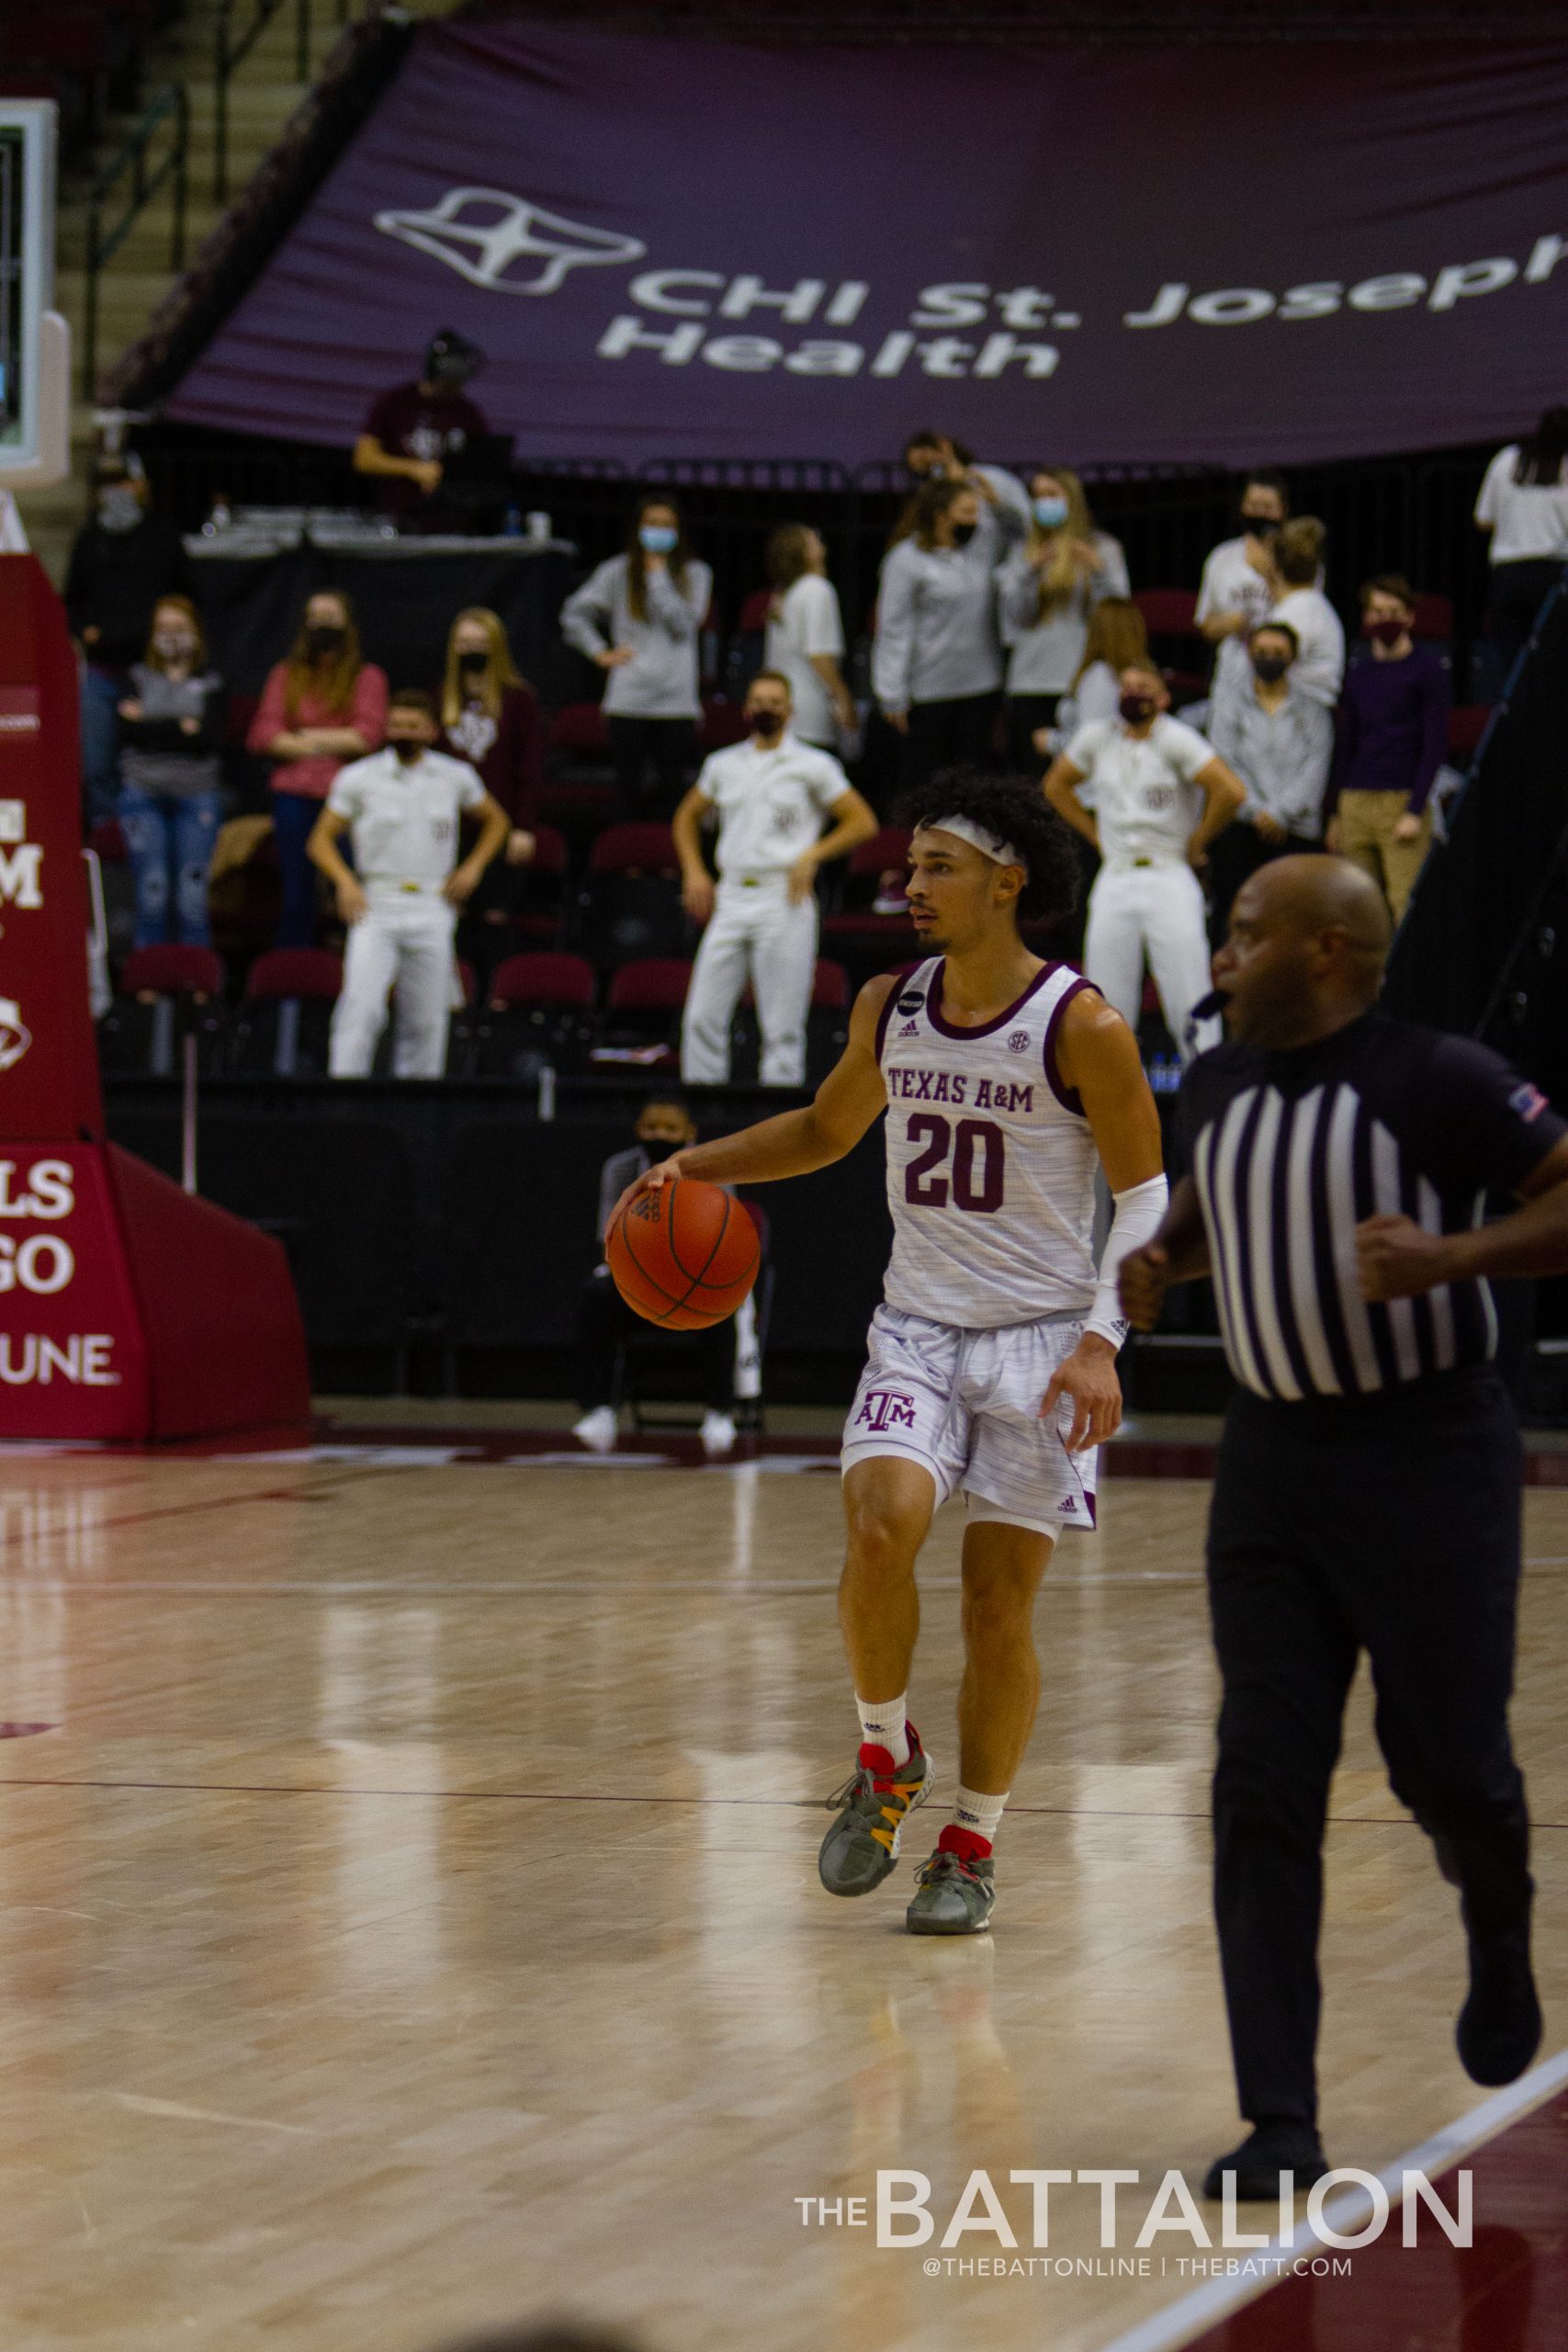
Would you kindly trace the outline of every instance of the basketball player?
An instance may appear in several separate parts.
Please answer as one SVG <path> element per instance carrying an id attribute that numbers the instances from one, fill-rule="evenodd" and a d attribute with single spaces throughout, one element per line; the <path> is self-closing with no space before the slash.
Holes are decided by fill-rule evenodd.
<path id="1" fill-rule="evenodd" d="M 764 1085 L 801 1086 L 805 1079 L 806 1039 L 818 940 L 818 868 L 875 834 L 878 820 L 832 753 L 797 739 L 792 731 L 793 696 L 788 680 L 765 670 L 752 679 L 745 697 L 748 740 L 711 754 L 677 810 L 671 826 L 682 868 L 683 902 L 689 914 L 705 926 L 693 971 L 682 1031 L 682 1078 L 689 1084 L 726 1083 L 730 1076 L 730 1022 L 749 977 L 753 986 L 761 1043 L 760 1079 Z M 716 890 L 704 862 L 699 835 L 705 820 L 717 815 Z"/>
<path id="2" fill-rule="evenodd" d="M 1072 845 L 1032 780 L 956 772 L 934 779 L 911 798 L 909 915 L 928 956 L 908 976 L 873 978 L 858 996 L 846 1050 L 810 1105 L 681 1152 L 640 1176 L 616 1207 L 677 1176 L 745 1184 L 808 1172 L 847 1155 L 885 1108 L 893 1252 L 842 1453 L 848 1545 L 839 1606 L 861 1721 L 862 1745 L 818 1859 L 823 1885 L 840 1896 L 866 1894 L 893 1871 L 906 1817 L 931 1793 L 932 1762 L 906 1714 L 919 1615 L 914 1567 L 936 1507 L 961 1489 L 969 1510 L 962 1556 L 966 1664 L 960 1701 L 957 1803 L 906 1914 L 911 1932 L 967 1935 L 987 1928 L 994 1902 L 993 1842 L 1038 1702 L 1032 1606 L 1060 1527 L 1094 1523 L 1095 1450 L 1121 1420 L 1115 1357 L 1126 1329 L 1115 1292 L 1120 1259 L 1156 1230 L 1167 1199 L 1156 1115 L 1130 1028 L 1074 970 L 1036 957 L 1020 937 L 1019 920 L 1056 920 L 1070 910 L 1077 870 Z M 1090 1244 L 1097 1161 L 1115 1195 L 1114 1219 L 1098 1278 Z"/>
<path id="3" fill-rule="evenodd" d="M 439 1078 L 444 1069 L 455 972 L 453 944 L 457 913 L 511 831 L 510 820 L 471 766 L 433 750 L 439 729 L 431 695 L 414 688 L 393 693 L 389 705 L 384 749 L 340 769 L 307 845 L 310 857 L 333 885 L 340 917 L 348 927 L 344 984 L 332 1021 L 328 1065 L 333 1077 L 368 1076 L 386 1018 L 389 989 L 396 988 L 393 1073 L 397 1078 Z M 460 815 L 470 811 L 480 818 L 480 836 L 467 859 L 455 862 Z M 335 844 L 345 829 L 351 831 L 355 865 L 350 868 Z"/>

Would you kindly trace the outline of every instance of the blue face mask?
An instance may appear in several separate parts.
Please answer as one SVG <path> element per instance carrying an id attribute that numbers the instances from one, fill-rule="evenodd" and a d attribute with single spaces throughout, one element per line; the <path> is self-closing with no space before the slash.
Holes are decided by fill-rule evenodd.
<path id="1" fill-rule="evenodd" d="M 1063 496 L 1039 496 L 1032 501 L 1033 518 L 1042 529 L 1051 530 L 1062 527 L 1068 519 L 1068 503 Z"/>
<path id="2" fill-rule="evenodd" d="M 664 526 L 642 526 L 638 532 L 639 544 L 646 552 L 668 556 L 675 549 L 678 540 L 678 532 L 674 527 Z"/>

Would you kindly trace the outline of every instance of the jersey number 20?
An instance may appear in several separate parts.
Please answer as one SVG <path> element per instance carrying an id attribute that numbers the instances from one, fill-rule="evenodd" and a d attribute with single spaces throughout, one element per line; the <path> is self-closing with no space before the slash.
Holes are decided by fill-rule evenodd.
<path id="1" fill-rule="evenodd" d="M 992 1214 L 1003 1204 L 1005 1142 L 1004 1131 L 989 1121 L 967 1118 L 953 1124 L 939 1114 L 918 1113 L 908 1116 L 907 1142 L 925 1147 L 905 1169 L 905 1198 L 913 1205 L 934 1209 L 952 1205 L 964 1212 Z M 945 1171 L 951 1153 L 951 1180 Z"/>

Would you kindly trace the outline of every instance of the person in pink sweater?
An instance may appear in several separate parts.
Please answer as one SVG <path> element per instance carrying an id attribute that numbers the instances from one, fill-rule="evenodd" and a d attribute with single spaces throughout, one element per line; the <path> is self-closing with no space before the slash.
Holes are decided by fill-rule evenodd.
<path id="1" fill-rule="evenodd" d="M 316 876 L 305 851 L 310 831 L 340 767 L 379 748 L 383 740 L 389 691 L 386 674 L 377 665 L 364 662 L 349 599 L 337 590 L 321 590 L 308 600 L 291 653 L 271 670 L 247 738 L 248 749 L 276 763 L 269 787 L 282 886 L 282 910 L 276 943 L 281 947 L 310 947 L 315 942 Z"/>

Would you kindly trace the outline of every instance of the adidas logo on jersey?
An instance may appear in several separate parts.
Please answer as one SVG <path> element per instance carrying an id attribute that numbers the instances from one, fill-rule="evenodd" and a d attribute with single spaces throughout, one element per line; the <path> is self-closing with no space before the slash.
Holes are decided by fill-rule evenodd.
<path id="1" fill-rule="evenodd" d="M 914 1020 L 910 1020 L 905 1023 L 898 1033 L 899 1038 L 908 1038 L 919 1034 L 919 1023 Z"/>

